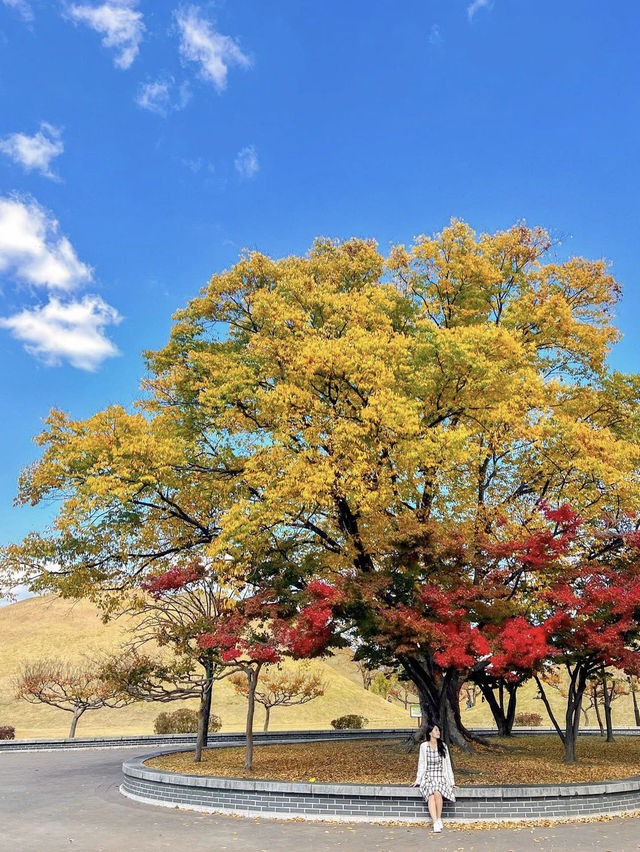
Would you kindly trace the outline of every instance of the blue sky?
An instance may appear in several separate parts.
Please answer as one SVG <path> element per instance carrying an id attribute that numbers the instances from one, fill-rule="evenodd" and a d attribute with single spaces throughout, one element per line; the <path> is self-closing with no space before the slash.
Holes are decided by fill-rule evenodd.
<path id="1" fill-rule="evenodd" d="M 520 219 L 547 227 L 562 243 L 561 252 L 608 258 L 626 291 L 617 320 L 625 335 L 611 360 L 619 369 L 638 371 L 639 246 L 640 65 L 637 50 L 640 4 L 579 0 L 234 0 L 180 4 L 163 0 L 0 0 L 0 267 L 1 429 L 0 542 L 12 541 L 45 522 L 52 509 L 16 509 L 11 506 L 19 470 L 37 456 L 31 439 L 53 405 L 81 418 L 106 405 L 135 399 L 143 370 L 140 351 L 164 345 L 172 313 L 198 291 L 212 273 L 232 264 L 243 246 L 278 256 L 306 251 L 315 236 L 374 236 L 382 246 L 439 230 L 454 215 L 481 231 L 503 228 Z"/>

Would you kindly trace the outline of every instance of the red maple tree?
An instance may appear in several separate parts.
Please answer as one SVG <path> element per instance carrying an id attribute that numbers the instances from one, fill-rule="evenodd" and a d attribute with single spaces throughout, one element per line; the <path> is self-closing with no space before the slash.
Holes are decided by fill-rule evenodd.
<path id="1" fill-rule="evenodd" d="M 336 627 L 334 612 L 341 599 L 339 591 L 322 581 L 311 581 L 298 596 L 295 609 L 288 603 L 284 605 L 276 600 L 273 589 L 264 589 L 243 600 L 219 619 L 214 629 L 198 635 L 198 646 L 215 652 L 223 665 L 229 666 L 234 672 L 242 671 L 247 679 L 247 700 L 245 769 L 251 770 L 253 755 L 253 726 L 256 690 L 261 670 L 264 666 L 280 663 L 286 658 L 298 660 L 316 657 L 326 651 L 333 638 Z"/>

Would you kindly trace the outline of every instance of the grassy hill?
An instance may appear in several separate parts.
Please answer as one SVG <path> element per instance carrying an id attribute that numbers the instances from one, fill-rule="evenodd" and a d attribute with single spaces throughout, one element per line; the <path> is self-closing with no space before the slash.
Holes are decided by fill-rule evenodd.
<path id="1" fill-rule="evenodd" d="M 71 714 L 57 709 L 15 700 L 10 681 L 22 661 L 54 656 L 74 661 L 86 654 L 115 651 L 125 638 L 129 624 L 125 619 L 105 625 L 99 619 L 95 608 L 87 602 L 70 602 L 49 595 L 22 601 L 0 609 L 0 725 L 14 725 L 17 738 L 67 736 Z M 346 713 L 359 713 L 367 717 L 371 727 L 405 727 L 411 723 L 408 714 L 400 704 L 392 704 L 362 688 L 357 670 L 346 651 L 310 664 L 314 671 L 319 671 L 327 684 L 325 695 L 305 705 L 272 709 L 270 729 L 328 728 L 331 720 Z M 120 709 L 89 712 L 79 721 L 77 736 L 153 733 L 153 721 L 160 711 L 197 706 L 195 701 L 164 704 L 141 702 Z M 243 730 L 247 701 L 236 694 L 232 686 L 223 681 L 214 686 L 213 711 L 222 718 L 223 731 Z M 258 706 L 256 712 L 256 729 L 261 729 L 264 710 Z"/>

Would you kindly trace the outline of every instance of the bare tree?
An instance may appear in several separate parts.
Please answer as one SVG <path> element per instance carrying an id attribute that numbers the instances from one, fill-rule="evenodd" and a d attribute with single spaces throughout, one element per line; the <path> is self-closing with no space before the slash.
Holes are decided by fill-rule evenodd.
<path id="1" fill-rule="evenodd" d="M 637 696 L 640 684 L 640 678 L 636 675 L 628 675 L 627 680 L 629 684 L 629 688 L 632 698 L 634 714 L 635 725 L 640 727 L 640 708 Z"/>
<path id="2" fill-rule="evenodd" d="M 355 663 L 362 680 L 364 689 L 369 690 L 371 686 L 375 673 L 375 671 L 368 666 L 365 661 L 360 660 Z"/>
<path id="3" fill-rule="evenodd" d="M 204 632 L 213 631 L 230 608 L 229 593 L 221 587 L 215 565 L 195 559 L 180 568 L 174 566 L 154 576 L 144 584 L 146 594 L 137 597 L 126 612 L 135 618 L 134 638 L 129 643 L 121 659 L 113 658 L 110 662 L 108 676 L 117 681 L 125 692 L 139 700 L 165 702 L 195 698 L 199 700 L 198 725 L 194 762 L 201 762 L 203 749 L 207 744 L 214 682 L 239 670 L 239 665 L 222 663 L 216 648 L 202 646 L 197 639 Z M 143 652 L 150 647 L 167 649 L 170 660 Z"/>
<path id="4" fill-rule="evenodd" d="M 465 708 L 469 709 L 476 706 L 477 699 L 481 693 L 481 688 L 476 684 L 470 681 L 465 681 L 462 687 L 461 692 L 463 698 L 465 702 Z"/>
<path id="5" fill-rule="evenodd" d="M 588 724 L 586 710 L 594 708 L 601 736 L 606 736 L 608 742 L 614 742 L 611 705 L 616 699 L 629 694 L 622 679 L 616 677 L 605 669 L 604 664 L 595 675 L 589 679 L 585 696 L 589 702 L 584 713 L 586 723 Z M 600 710 L 601 705 L 604 709 L 604 724 Z"/>
<path id="6" fill-rule="evenodd" d="M 238 669 L 219 666 L 214 660 L 202 662 L 198 661 L 203 668 L 198 668 L 194 660 L 186 655 L 169 661 L 148 655 L 141 655 L 135 650 L 128 650 L 110 659 L 103 668 L 103 675 L 134 700 L 163 703 L 194 698 L 199 701 L 196 743 L 194 762 L 201 762 L 203 748 L 206 744 L 209 727 L 212 686 L 213 682 L 227 676 Z"/>
<path id="7" fill-rule="evenodd" d="M 268 671 L 260 678 L 260 671 L 255 675 L 254 694 L 254 700 L 265 708 L 264 732 L 268 730 L 271 708 L 278 706 L 286 706 L 301 705 L 323 695 L 326 689 L 326 684 L 317 673 L 310 674 L 302 670 L 292 672 L 280 669 L 272 672 Z M 231 680 L 237 692 L 245 697 L 249 698 L 251 683 L 248 677 L 237 675 L 232 676 Z"/>
<path id="8" fill-rule="evenodd" d="M 14 680 L 14 684 L 16 696 L 34 704 L 41 703 L 72 713 L 69 738 L 75 737 L 78 720 L 88 711 L 106 708 L 117 708 L 133 702 L 134 698 L 120 690 L 119 686 L 102 676 L 102 663 L 97 660 L 74 664 L 57 659 L 42 659 L 31 662 L 24 663 Z"/>

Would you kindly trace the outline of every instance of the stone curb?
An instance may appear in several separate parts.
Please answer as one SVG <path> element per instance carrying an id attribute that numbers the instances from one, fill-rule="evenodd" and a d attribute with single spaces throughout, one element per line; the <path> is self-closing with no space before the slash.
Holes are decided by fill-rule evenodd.
<path id="1" fill-rule="evenodd" d="M 196 738 L 195 734 L 183 735 L 138 735 L 113 737 L 12 740 L 0 740 L 0 753 L 4 751 L 68 749 L 90 748 L 95 749 L 166 745 L 195 744 Z M 259 744 L 280 744 L 284 742 L 303 742 L 345 739 L 405 738 L 415 732 L 416 728 L 401 729 L 323 730 L 282 731 L 254 732 L 254 743 Z M 209 735 L 209 747 L 243 745 L 245 740 L 244 732 L 216 734 Z"/>
<path id="2" fill-rule="evenodd" d="M 155 734 L 107 737 L 89 737 L 12 740 L 0 740 L 0 754 L 4 751 L 67 749 L 88 748 L 95 749 L 137 747 L 141 746 L 195 744 L 195 734 L 177 735 L 156 735 Z M 254 743 L 259 744 L 289 742 L 294 742 L 293 737 L 299 742 L 344 739 L 406 738 L 417 730 L 413 728 L 345 730 L 323 729 L 315 730 L 254 732 Z M 210 746 L 227 745 L 242 745 L 244 741 L 244 732 L 209 735 Z M 521 728 L 514 729 L 514 735 L 523 734 L 545 735 L 555 733 L 553 728 Z M 640 736 L 640 728 L 616 728 L 614 733 L 627 736 Z M 472 733 L 482 736 L 496 736 L 495 728 L 471 728 Z M 580 735 L 593 736 L 600 736 L 599 728 L 589 728 L 580 730 Z"/>

